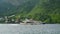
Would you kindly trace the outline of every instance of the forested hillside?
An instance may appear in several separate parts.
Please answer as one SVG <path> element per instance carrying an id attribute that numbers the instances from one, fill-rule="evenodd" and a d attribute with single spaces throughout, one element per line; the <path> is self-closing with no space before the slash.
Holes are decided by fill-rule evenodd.
<path id="1" fill-rule="evenodd" d="M 21 19 L 28 17 L 26 18 L 32 18 L 32 19 L 44 22 L 49 23 L 60 23 L 60 0 L 0 0 L 0 17 L 3 16 L 4 17 L 5 16 L 16 15 L 15 18 L 18 18 L 19 15 Z"/>
<path id="2" fill-rule="evenodd" d="M 60 23 L 60 0 L 40 0 L 40 1 L 35 7 L 29 14 L 33 19 L 40 20 L 44 22 L 51 23 Z"/>

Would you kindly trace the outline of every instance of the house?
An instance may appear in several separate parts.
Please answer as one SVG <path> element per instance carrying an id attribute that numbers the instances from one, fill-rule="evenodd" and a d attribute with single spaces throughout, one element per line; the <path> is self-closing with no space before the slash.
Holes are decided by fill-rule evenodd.
<path id="1" fill-rule="evenodd" d="M 27 25 L 39 25 L 43 23 L 40 21 L 36 21 L 32 19 L 26 19 L 22 22 L 20 22 L 20 24 Z"/>

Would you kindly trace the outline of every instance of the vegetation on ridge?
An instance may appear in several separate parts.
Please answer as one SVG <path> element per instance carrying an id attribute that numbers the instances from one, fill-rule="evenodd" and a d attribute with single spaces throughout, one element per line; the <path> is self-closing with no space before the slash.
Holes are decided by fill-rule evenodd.
<path id="1" fill-rule="evenodd" d="M 46 23 L 51 23 L 51 24 L 53 23 L 54 24 L 54 23 L 60 23 L 60 0 L 31 0 L 26 2 L 20 5 L 17 6 L 14 6 L 14 5 L 6 5 L 11 8 L 9 10 L 7 9 L 7 10 L 4 10 L 3 16 L 5 16 L 8 15 L 9 16 L 9 15 L 16 15 L 15 17 L 18 18 L 18 16 L 20 16 L 20 18 L 25 18 L 28 17 L 34 19 L 34 20 L 38 20 L 43 22 L 46 22 Z M 6 6 L 2 8 L 2 9 L 5 8 Z M 1 8 L 0 11 L 2 11 Z M 6 11 L 7 11 L 7 14 L 6 14 Z M 1 12 L 0 15 L 2 15 Z M 8 10 L 8 11 L 7 11 Z"/>

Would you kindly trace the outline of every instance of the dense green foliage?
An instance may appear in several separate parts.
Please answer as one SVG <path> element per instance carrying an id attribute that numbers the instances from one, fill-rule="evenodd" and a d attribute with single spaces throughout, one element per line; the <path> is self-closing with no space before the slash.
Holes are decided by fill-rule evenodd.
<path id="1" fill-rule="evenodd" d="M 25 0 L 27 2 L 23 3 L 23 4 L 16 6 L 10 4 L 6 4 L 6 6 L 3 4 L 5 7 L 2 7 L 0 8 L 0 11 L 2 11 L 3 10 L 4 12 L 0 12 L 0 15 L 5 16 L 7 15 L 8 16 L 8 15 L 16 15 L 16 18 L 18 18 L 18 16 L 20 16 L 20 18 L 22 18 L 22 19 L 28 17 L 28 18 L 31 18 L 35 20 L 39 20 L 39 21 L 46 22 L 46 23 L 60 23 L 60 0 L 28 0 L 29 1 Z M 9 7 L 9 9 L 6 9 L 7 7 Z M 3 9 L 1 10 L 1 9 Z M 8 12 L 6 13 L 6 12 Z M 4 9 L 3 8 L 4 8 Z M 3 13 L 3 14 L 2 14 Z"/>
<path id="2" fill-rule="evenodd" d="M 31 17 L 37 20 L 40 20 L 44 22 L 51 23 L 60 23 L 60 15 L 59 17 L 60 13 L 60 3 L 59 5 L 60 1 L 60 0 L 41 0 L 35 7 L 31 12 L 29 15 L 33 16 Z"/>

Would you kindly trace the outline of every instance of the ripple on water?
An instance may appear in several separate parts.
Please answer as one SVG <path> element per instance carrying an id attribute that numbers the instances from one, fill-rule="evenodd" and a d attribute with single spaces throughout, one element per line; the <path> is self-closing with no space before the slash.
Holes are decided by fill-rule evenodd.
<path id="1" fill-rule="evenodd" d="M 60 34 L 60 25 L 58 24 L 49 24 L 41 25 L 43 24 L 39 25 L 26 25 L 14 24 L 0 24 L 0 34 Z"/>

